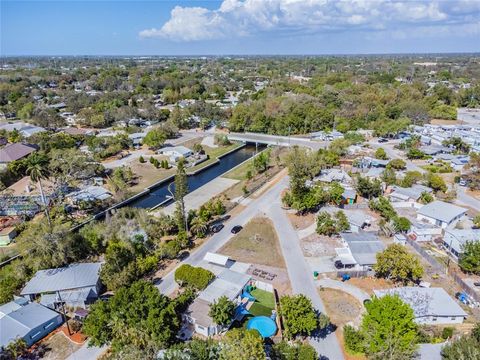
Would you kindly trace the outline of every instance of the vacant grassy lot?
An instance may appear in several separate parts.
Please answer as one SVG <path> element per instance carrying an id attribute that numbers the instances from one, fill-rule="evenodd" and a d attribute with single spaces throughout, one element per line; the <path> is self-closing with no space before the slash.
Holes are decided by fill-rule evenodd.
<path id="1" fill-rule="evenodd" d="M 167 169 L 157 168 L 149 162 L 151 157 L 145 157 L 145 163 L 140 163 L 138 160 L 131 163 L 130 166 L 133 172 L 138 178 L 138 183 L 130 188 L 131 192 L 137 193 L 144 190 L 147 187 L 174 174 L 175 174 L 176 169 L 174 168 Z M 152 156 L 159 161 L 168 159 L 168 157 L 161 155 Z"/>
<path id="2" fill-rule="evenodd" d="M 284 268 L 285 264 L 278 242 L 278 238 L 272 223 L 269 219 L 259 217 L 253 219 L 237 234 L 226 244 L 218 252 L 230 256 L 232 259 L 243 262 Z"/>

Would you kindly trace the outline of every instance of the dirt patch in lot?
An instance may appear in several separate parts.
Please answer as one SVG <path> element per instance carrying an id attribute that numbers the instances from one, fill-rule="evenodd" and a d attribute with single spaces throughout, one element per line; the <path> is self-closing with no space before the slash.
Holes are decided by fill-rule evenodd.
<path id="1" fill-rule="evenodd" d="M 303 215 L 297 215 L 296 213 L 292 212 L 288 212 L 287 215 L 291 223 L 295 229 L 296 230 L 302 230 L 308 227 L 314 223 L 315 223 L 316 219 L 316 214 L 312 213 L 310 213 Z"/>
<path id="2" fill-rule="evenodd" d="M 334 256 L 336 253 L 335 248 L 343 247 L 340 241 L 340 239 L 326 236 L 322 236 L 315 233 L 302 239 L 301 240 L 301 244 L 302 250 L 305 256 L 310 257 L 327 256 Z"/>
<path id="3" fill-rule="evenodd" d="M 359 301 L 349 294 L 339 290 L 334 289 L 322 288 L 319 293 L 325 305 L 328 315 L 333 323 L 338 327 L 342 327 L 348 323 L 359 324 L 361 314 L 363 313 L 364 309 L 363 305 Z"/>
<path id="4" fill-rule="evenodd" d="M 47 351 L 42 358 L 48 360 L 63 360 L 65 359 L 79 349 L 82 346 L 71 341 L 60 331 L 56 332 L 56 333 L 42 341 L 42 344 L 46 346 L 48 350 Z"/>
<path id="5" fill-rule="evenodd" d="M 218 252 L 230 256 L 233 260 L 244 262 L 277 267 L 286 268 L 278 240 L 278 237 L 272 223 L 269 219 L 261 217 L 257 217 L 248 222 L 242 230 L 237 234 L 226 244 Z"/>
<path id="6" fill-rule="evenodd" d="M 347 324 L 355 325 L 356 326 L 360 324 L 362 315 L 364 311 L 363 303 L 361 304 L 352 296 L 340 290 L 323 288 L 319 293 L 325 305 L 327 313 L 332 323 L 338 327 L 335 333 L 341 345 L 344 357 L 347 360 L 360 360 L 367 359 L 362 355 L 353 355 L 346 353 L 344 345 L 343 326 Z"/>
<path id="7" fill-rule="evenodd" d="M 373 289 L 386 289 L 394 287 L 394 283 L 388 280 L 372 277 L 366 277 L 364 278 L 351 278 L 349 281 L 350 284 L 359 288 L 371 295 L 373 295 Z"/>

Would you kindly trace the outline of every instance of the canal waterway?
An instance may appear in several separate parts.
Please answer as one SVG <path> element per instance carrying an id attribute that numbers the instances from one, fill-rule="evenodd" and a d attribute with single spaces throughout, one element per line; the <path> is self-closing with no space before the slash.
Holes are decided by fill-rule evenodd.
<path id="1" fill-rule="evenodd" d="M 189 192 L 193 191 L 206 184 L 217 177 L 222 175 L 243 162 L 254 156 L 256 152 L 261 151 L 265 146 L 263 145 L 256 148 L 255 145 L 247 144 L 247 145 L 220 158 L 218 163 L 212 165 L 207 168 L 187 177 L 188 187 Z M 168 187 L 174 192 L 174 185 L 169 185 L 174 182 L 174 179 L 170 179 L 151 189 L 150 192 L 130 202 L 127 206 L 133 207 L 150 209 L 162 204 L 167 204 L 170 194 Z"/>

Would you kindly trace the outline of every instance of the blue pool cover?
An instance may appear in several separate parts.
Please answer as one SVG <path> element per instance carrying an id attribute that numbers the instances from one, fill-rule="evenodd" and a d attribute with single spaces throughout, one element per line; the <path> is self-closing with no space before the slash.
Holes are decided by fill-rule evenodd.
<path id="1" fill-rule="evenodd" d="M 263 338 L 265 338 L 273 336 L 277 331 L 277 327 L 275 322 L 270 318 L 266 316 L 257 316 L 250 319 L 247 324 L 247 329 L 254 329 L 258 331 Z"/>

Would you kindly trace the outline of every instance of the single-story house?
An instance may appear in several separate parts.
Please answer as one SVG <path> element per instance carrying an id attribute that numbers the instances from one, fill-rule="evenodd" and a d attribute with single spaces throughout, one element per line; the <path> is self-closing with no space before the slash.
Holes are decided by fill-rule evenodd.
<path id="1" fill-rule="evenodd" d="M 319 181 L 329 183 L 336 181 L 337 182 L 345 184 L 350 184 L 352 183 L 352 179 L 348 173 L 341 169 L 337 169 L 333 168 L 331 169 L 326 169 L 321 171 L 319 175 L 314 178 L 314 181 Z"/>
<path id="2" fill-rule="evenodd" d="M 67 199 L 73 204 L 77 204 L 81 202 L 85 202 L 102 201 L 110 198 L 112 195 L 108 190 L 101 186 L 91 185 L 85 188 L 71 193 L 67 195 Z"/>
<path id="3" fill-rule="evenodd" d="M 462 247 L 468 242 L 476 242 L 480 241 L 480 229 L 450 229 L 445 231 L 443 239 L 443 244 L 455 257 L 459 257 L 463 252 Z"/>
<path id="4" fill-rule="evenodd" d="M 425 205 L 417 210 L 417 220 L 421 221 L 425 221 L 432 224 L 445 228 L 455 225 L 466 213 L 467 209 L 448 203 L 441 201 L 437 200 Z"/>
<path id="5" fill-rule="evenodd" d="M 362 269 L 369 269 L 372 265 L 376 264 L 376 257 L 377 253 L 382 252 L 385 248 L 385 246 L 374 233 L 370 232 L 359 231 L 358 233 L 340 233 L 343 242 L 346 246 L 343 248 L 336 248 L 337 258 L 341 261 L 343 265 L 355 265 Z"/>
<path id="6" fill-rule="evenodd" d="M 53 308 L 62 303 L 68 306 L 84 308 L 97 299 L 101 289 L 101 284 L 99 274 L 102 263 L 77 263 L 64 267 L 37 271 L 33 278 L 25 285 L 21 292 L 22 296 L 31 300 L 35 299 L 39 295 L 41 295 L 40 302 L 46 306 Z"/>
<path id="7" fill-rule="evenodd" d="M 408 188 L 393 185 L 391 188 L 391 192 L 389 195 L 390 200 L 393 202 L 417 202 L 425 191 L 427 193 L 432 193 L 433 191 L 432 189 L 426 186 L 418 184 L 415 184 Z"/>
<path id="8" fill-rule="evenodd" d="M 425 154 L 431 156 L 437 155 L 443 153 L 451 153 L 452 151 L 453 150 L 449 148 L 444 146 L 438 145 L 431 145 L 427 146 L 424 146 L 420 147 L 420 150 Z"/>
<path id="9" fill-rule="evenodd" d="M 133 141 L 132 142 L 134 146 L 140 146 L 144 143 L 143 142 L 144 137 L 145 139 L 146 133 L 140 132 L 137 133 L 133 133 L 128 135 L 128 138 Z"/>
<path id="10" fill-rule="evenodd" d="M 411 239 L 418 242 L 431 241 L 441 236 L 442 232 L 442 228 L 438 226 L 429 223 L 413 221 L 411 223 L 411 227 L 407 235 Z"/>
<path id="11" fill-rule="evenodd" d="M 10 227 L 1 228 L 0 231 L 0 246 L 6 246 L 10 244 L 13 239 L 17 236 L 16 228 L 13 226 L 8 226 Z"/>
<path id="12" fill-rule="evenodd" d="M 190 305 L 187 310 L 183 315 L 183 319 L 194 327 L 195 332 L 204 336 L 212 336 L 218 334 L 223 328 L 214 323 L 212 318 L 208 315 L 211 304 L 217 301 L 220 297 L 225 296 L 230 300 L 238 304 L 241 302 L 241 295 L 245 287 L 251 280 L 250 275 L 230 270 L 231 269 L 225 269 L 206 287 Z"/>
<path id="13" fill-rule="evenodd" d="M 375 296 L 380 297 L 387 295 L 397 295 L 407 304 L 412 307 L 415 315 L 415 321 L 419 324 L 436 325 L 461 324 L 467 316 L 467 314 L 454 299 L 451 298 L 443 288 L 407 287 L 400 287 L 383 290 L 374 290 Z"/>
<path id="14" fill-rule="evenodd" d="M 5 146 L 4 148 L 0 149 L 0 169 L 6 167 L 10 162 L 22 159 L 23 158 L 36 151 L 38 151 L 36 147 L 32 145 L 20 143 L 13 143 Z"/>
<path id="15" fill-rule="evenodd" d="M 28 126 L 22 127 L 19 131 L 23 137 L 24 136 L 26 138 L 38 133 L 45 132 L 46 130 L 45 128 L 37 126 L 29 125 Z"/>
<path id="16" fill-rule="evenodd" d="M 159 150 L 158 151 L 159 154 L 162 154 L 170 157 L 171 162 L 176 162 L 181 158 L 189 158 L 187 157 L 194 155 L 193 151 L 188 148 L 184 146 L 176 146 L 172 147 L 166 147 Z"/>
<path id="17" fill-rule="evenodd" d="M 0 347 L 6 347 L 11 342 L 20 338 L 24 340 L 29 347 L 47 335 L 58 327 L 63 323 L 63 319 L 61 315 L 55 311 L 34 302 L 30 303 L 26 299 L 18 298 L 10 302 L 0 306 Z"/>
<path id="18" fill-rule="evenodd" d="M 365 228 L 371 225 L 374 219 L 370 216 L 362 209 L 341 209 L 334 207 L 325 207 L 321 210 L 327 212 L 332 216 L 339 211 L 343 211 L 348 221 L 351 229 L 347 232 L 352 232 L 357 233 L 361 231 Z"/>
<path id="19" fill-rule="evenodd" d="M 0 215 L 3 216 L 34 215 L 40 211 L 44 201 L 48 204 L 53 197 L 63 190 L 62 186 L 58 188 L 54 182 L 47 179 L 42 181 L 42 186 L 44 198 L 42 198 L 39 184 L 37 182 L 33 182 L 27 175 L 10 186 L 0 194 Z"/>

